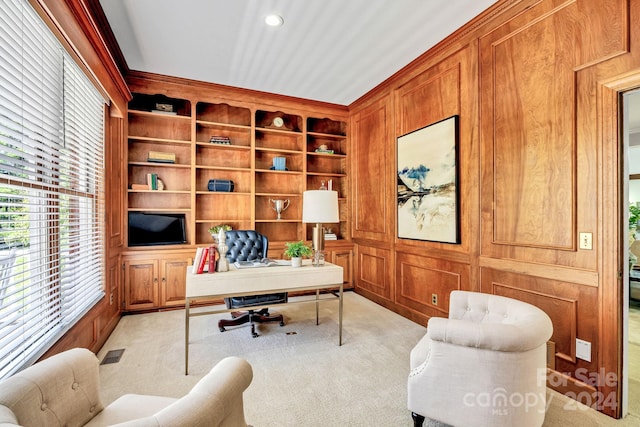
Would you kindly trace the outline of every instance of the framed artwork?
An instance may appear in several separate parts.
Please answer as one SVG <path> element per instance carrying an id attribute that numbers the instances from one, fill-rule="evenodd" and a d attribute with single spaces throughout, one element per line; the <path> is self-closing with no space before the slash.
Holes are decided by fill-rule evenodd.
<path id="1" fill-rule="evenodd" d="M 402 238 L 449 243 L 460 243 L 459 228 L 458 177 L 458 116 L 456 115 L 430 125 L 397 138 L 397 209 L 398 237 Z"/>

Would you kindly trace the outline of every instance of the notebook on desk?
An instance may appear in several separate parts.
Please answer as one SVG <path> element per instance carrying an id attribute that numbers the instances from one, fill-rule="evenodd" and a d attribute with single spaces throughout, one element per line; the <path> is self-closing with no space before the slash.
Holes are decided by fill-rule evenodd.
<path id="1" fill-rule="evenodd" d="M 263 260 L 247 261 L 235 261 L 234 266 L 239 269 L 248 268 L 257 268 L 273 266 L 286 265 L 291 265 L 291 262 L 286 260 L 277 260 L 266 258 L 261 259 Z"/>

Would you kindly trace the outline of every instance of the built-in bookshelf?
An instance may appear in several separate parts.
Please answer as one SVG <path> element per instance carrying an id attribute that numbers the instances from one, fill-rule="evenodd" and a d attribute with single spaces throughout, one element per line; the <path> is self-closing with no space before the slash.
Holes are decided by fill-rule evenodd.
<path id="1" fill-rule="evenodd" d="M 188 246 L 210 244 L 211 238 L 208 228 L 220 224 L 229 224 L 235 229 L 254 229 L 268 236 L 272 243 L 311 239 L 311 226 L 301 223 L 302 195 L 305 190 L 331 186 L 339 195 L 341 224 L 329 225 L 338 240 L 349 240 L 348 210 L 348 152 L 346 115 L 337 118 L 315 117 L 304 109 L 290 108 L 261 108 L 242 102 L 214 102 L 135 92 L 130 103 L 128 117 L 129 122 L 127 163 L 128 167 L 127 211 L 185 213 Z M 233 182 L 233 191 L 209 191 L 210 180 Z M 160 191 L 144 187 L 150 174 L 155 174 L 164 187 Z M 274 207 L 276 199 L 287 205 L 279 220 Z"/>

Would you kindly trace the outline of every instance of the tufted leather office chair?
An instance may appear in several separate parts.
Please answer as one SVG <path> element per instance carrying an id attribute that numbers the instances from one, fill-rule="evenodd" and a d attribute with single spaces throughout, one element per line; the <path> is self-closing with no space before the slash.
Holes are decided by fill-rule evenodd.
<path id="1" fill-rule="evenodd" d="M 255 322 L 261 323 L 279 321 L 281 326 L 285 326 L 282 314 L 270 314 L 267 307 L 257 311 L 248 307 L 270 304 L 286 303 L 288 299 L 288 293 L 281 293 L 224 298 L 228 309 L 238 309 L 249 308 L 247 312 L 232 312 L 232 319 L 221 319 L 218 323 L 220 331 L 224 332 L 226 326 L 235 326 L 249 322 L 251 326 L 251 333 L 254 338 L 258 336 L 255 330 Z M 226 232 L 226 243 L 228 247 L 227 258 L 230 264 L 236 261 L 254 261 L 267 257 L 268 245 L 267 237 L 253 230 L 232 230 Z"/>

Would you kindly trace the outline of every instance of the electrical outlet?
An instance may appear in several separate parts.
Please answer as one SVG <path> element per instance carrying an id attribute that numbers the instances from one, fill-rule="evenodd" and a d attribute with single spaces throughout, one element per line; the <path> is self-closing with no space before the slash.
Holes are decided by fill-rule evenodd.
<path id="1" fill-rule="evenodd" d="M 580 339 L 576 339 L 576 357 L 591 363 L 591 343 Z"/>
<path id="2" fill-rule="evenodd" d="M 580 233 L 579 234 L 579 248 L 582 249 L 590 250 L 593 248 L 592 241 L 592 233 L 582 232 Z"/>
<path id="3" fill-rule="evenodd" d="M 432 294 L 432 304 L 434 305 L 438 305 L 438 298 L 437 294 L 433 293 L 435 294 Z"/>
<path id="4" fill-rule="evenodd" d="M 110 293 L 109 300 L 109 304 L 112 305 L 113 305 L 114 300 L 114 296 L 113 293 Z"/>

